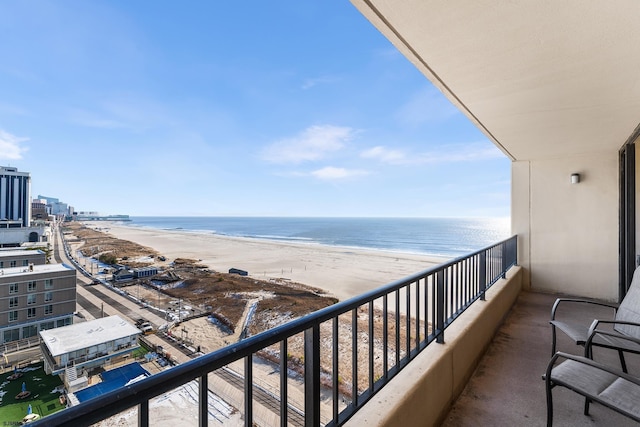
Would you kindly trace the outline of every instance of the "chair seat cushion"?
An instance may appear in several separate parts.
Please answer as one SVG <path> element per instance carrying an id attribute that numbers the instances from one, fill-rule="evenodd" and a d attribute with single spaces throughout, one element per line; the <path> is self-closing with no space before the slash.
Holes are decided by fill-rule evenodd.
<path id="1" fill-rule="evenodd" d="M 551 382 L 566 387 L 584 396 L 589 397 L 617 411 L 636 419 L 640 419 L 640 386 L 616 375 L 592 366 L 572 360 L 567 360 L 551 369 Z"/>

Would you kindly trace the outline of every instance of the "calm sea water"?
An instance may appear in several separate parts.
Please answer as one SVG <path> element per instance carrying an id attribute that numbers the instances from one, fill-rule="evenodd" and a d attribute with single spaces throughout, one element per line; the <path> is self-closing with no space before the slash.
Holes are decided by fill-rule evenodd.
<path id="1" fill-rule="evenodd" d="M 344 218 L 237 217 L 131 217 L 130 226 L 170 230 L 181 230 L 202 233 L 210 233 L 227 236 L 256 238 L 263 239 L 382 250 L 453 257 L 464 255 L 492 244 L 509 237 L 509 218 L 503 218 Z"/>

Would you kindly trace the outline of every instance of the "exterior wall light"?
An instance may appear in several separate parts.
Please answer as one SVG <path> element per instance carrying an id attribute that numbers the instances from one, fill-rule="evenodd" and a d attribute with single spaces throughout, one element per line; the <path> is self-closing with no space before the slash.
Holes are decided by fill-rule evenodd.
<path id="1" fill-rule="evenodd" d="M 576 184 L 580 182 L 580 174 L 576 173 L 573 173 L 571 176 L 571 182 L 572 184 Z"/>

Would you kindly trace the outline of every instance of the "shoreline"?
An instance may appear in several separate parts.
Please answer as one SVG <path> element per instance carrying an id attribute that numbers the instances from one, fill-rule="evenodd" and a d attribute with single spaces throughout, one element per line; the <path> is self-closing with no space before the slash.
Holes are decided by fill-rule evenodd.
<path id="1" fill-rule="evenodd" d="M 155 229 L 148 227 L 139 227 L 100 221 L 82 222 L 87 227 L 100 230 L 119 239 L 128 240 L 155 249 L 169 260 L 180 258 L 194 259 L 216 271 L 227 272 L 231 267 L 248 271 L 250 277 L 262 279 L 284 279 L 321 289 L 342 301 L 448 261 L 452 258 L 391 251 L 326 245 L 313 242 L 305 243 L 257 238 L 230 236 L 186 230 Z"/>

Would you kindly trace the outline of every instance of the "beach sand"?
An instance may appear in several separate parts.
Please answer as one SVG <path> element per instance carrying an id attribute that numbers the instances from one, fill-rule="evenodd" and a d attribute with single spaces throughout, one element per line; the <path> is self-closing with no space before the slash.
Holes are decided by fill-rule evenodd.
<path id="1" fill-rule="evenodd" d="M 340 300 L 346 300 L 442 263 L 448 259 L 424 255 L 296 243 L 224 236 L 175 230 L 162 230 L 144 229 L 106 222 L 85 222 L 86 226 L 109 234 L 116 238 L 131 241 L 155 250 L 167 260 L 159 264 L 168 265 L 177 258 L 193 259 L 215 271 L 226 272 L 232 267 L 248 271 L 250 277 L 263 280 L 274 279 L 286 279 L 322 290 Z M 198 346 L 206 353 L 238 341 L 245 315 L 236 326 L 236 333 L 223 332 L 205 318 L 193 319 L 182 323 L 171 331 L 175 336 L 187 339 L 194 348 Z M 339 375 L 343 380 L 345 389 L 350 390 L 352 355 L 351 349 L 350 316 L 340 321 L 340 366 Z M 277 376 L 271 375 L 273 368 L 269 363 L 263 363 L 267 370 L 263 372 L 257 368 L 253 377 L 266 387 L 275 389 L 279 388 Z M 297 389 L 303 390 L 302 385 L 291 385 L 289 402 L 297 407 L 303 407 L 304 401 Z M 296 357 L 302 357 L 303 351 L 301 336 L 289 340 L 289 352 Z M 131 410 L 124 415 L 110 419 L 106 425 L 129 425 Z M 162 425 L 168 424 L 172 411 L 155 408 Z M 138 287 L 131 292 L 151 292 L 145 298 L 153 302 L 155 291 Z M 322 399 L 323 413 L 331 413 L 331 399 Z M 226 400 L 235 407 L 242 407 L 242 401 L 227 396 Z M 256 409 L 256 416 L 274 416 L 268 411 Z M 367 388 L 366 379 L 363 375 L 359 380 L 361 390 Z M 222 423 L 233 424 L 236 413 Z M 323 359 L 323 365 L 329 368 L 331 361 Z M 225 387 L 216 385 L 216 392 L 220 393 Z M 381 372 L 382 366 L 375 366 L 376 374 Z M 326 359 L 332 352 L 323 351 Z M 367 352 L 357 353 L 365 359 Z M 248 299 L 247 311 L 253 301 Z M 276 324 L 288 319 L 276 319 Z M 156 256 L 153 260 L 156 265 L 159 260 Z M 367 360 L 360 360 L 363 367 Z M 378 363 L 384 358 L 376 357 Z"/>
<path id="2" fill-rule="evenodd" d="M 342 301 L 442 263 L 448 259 L 425 255 L 327 246 L 316 244 L 303 244 L 226 236 L 171 230 L 154 230 L 126 226 L 105 222 L 87 222 L 87 226 L 105 231 L 117 238 L 132 241 L 155 249 L 167 258 L 167 263 L 177 258 L 194 258 L 214 271 L 227 272 L 231 267 L 248 271 L 250 276 L 262 279 L 282 278 L 321 289 Z"/>

